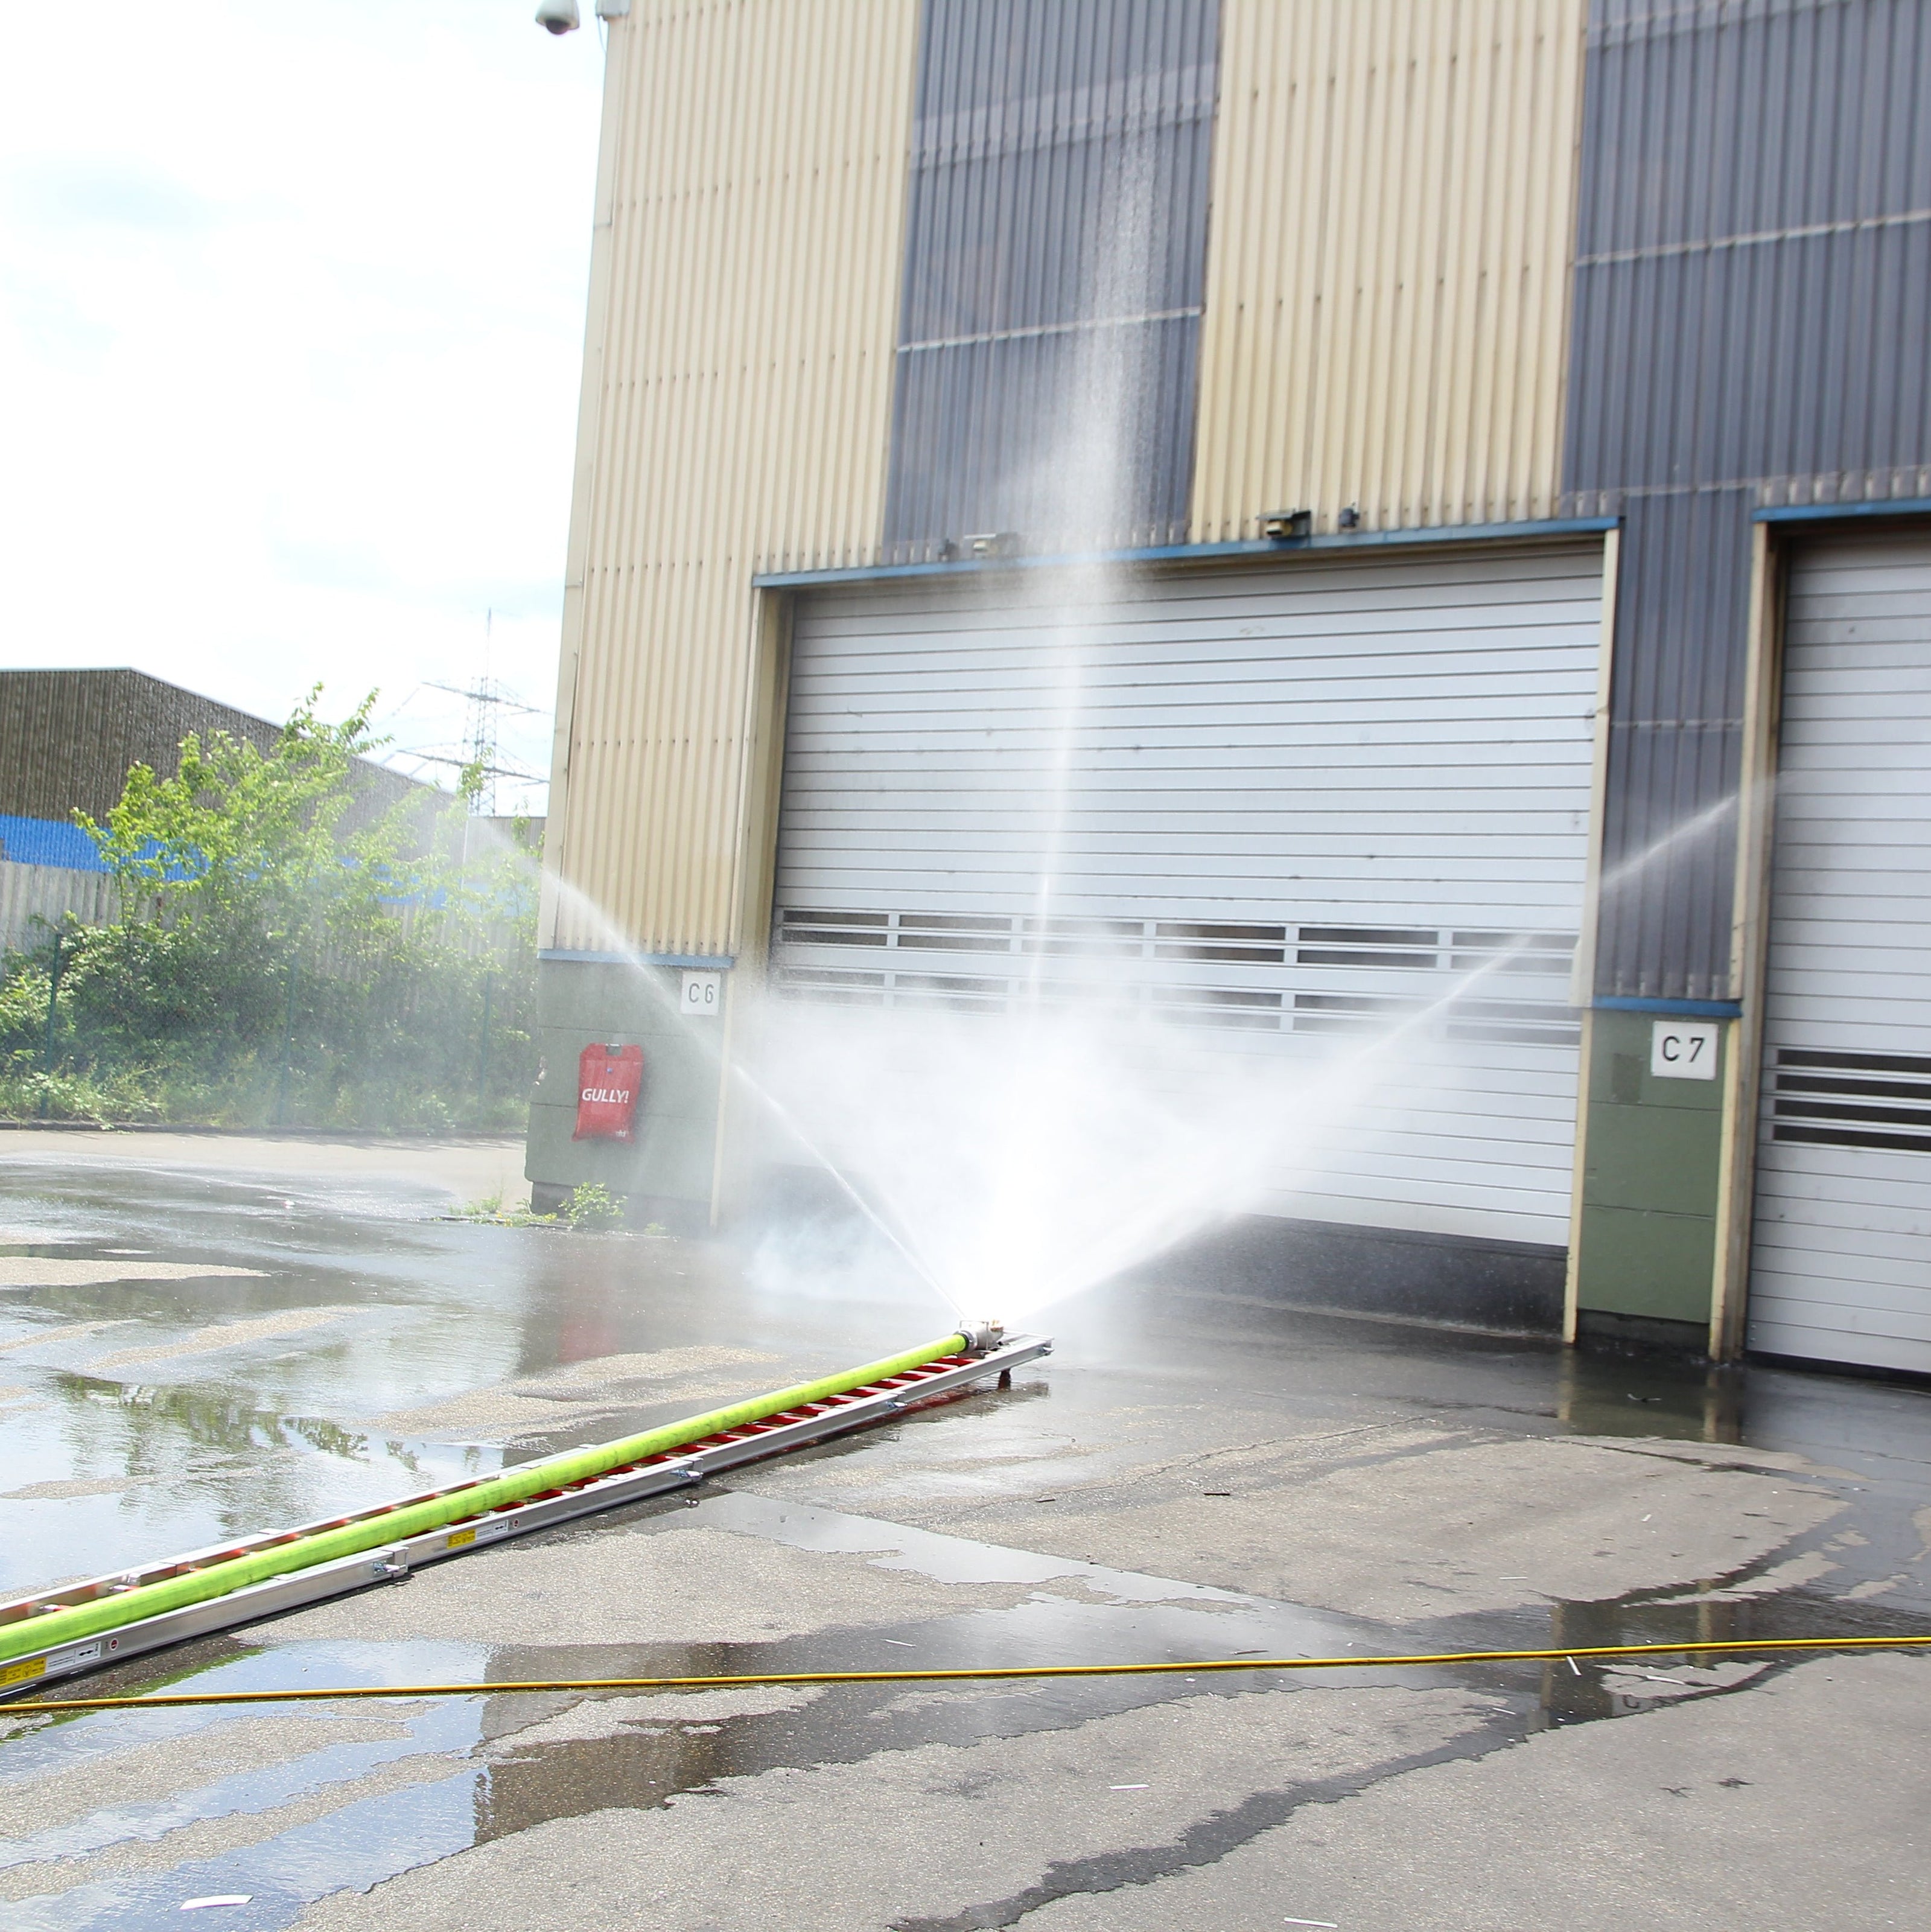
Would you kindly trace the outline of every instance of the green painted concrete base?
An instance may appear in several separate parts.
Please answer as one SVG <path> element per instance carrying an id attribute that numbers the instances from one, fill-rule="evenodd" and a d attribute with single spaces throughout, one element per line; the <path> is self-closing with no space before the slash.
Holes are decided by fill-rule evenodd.
<path id="1" fill-rule="evenodd" d="M 1655 1078 L 1649 1071 L 1652 1016 L 1599 1010 L 1592 1015 L 1585 1156 L 1577 1274 L 1580 1310 L 1708 1328 L 1714 1292 L 1724 1079 L 1720 1061 L 1716 1078 L 1701 1082 Z M 1733 1026 L 1726 1023 L 1721 1048 L 1727 1058 Z"/>
<path id="2" fill-rule="evenodd" d="M 532 1094 L 525 1169 L 539 1208 L 582 1183 L 595 1182 L 650 1213 L 662 1206 L 677 1221 L 707 1214 L 712 1192 L 719 1088 L 718 1055 L 723 1023 L 720 1018 L 688 1017 L 676 1010 L 682 974 L 676 968 L 545 960 L 538 967 L 538 1048 L 543 1072 Z M 589 1043 L 641 1044 L 646 1063 L 634 1141 L 574 1140 L 577 1066 L 582 1049 Z"/>

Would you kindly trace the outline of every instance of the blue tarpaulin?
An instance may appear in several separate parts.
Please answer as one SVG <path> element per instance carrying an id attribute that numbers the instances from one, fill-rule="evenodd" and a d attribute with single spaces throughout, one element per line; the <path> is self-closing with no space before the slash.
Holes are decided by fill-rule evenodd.
<path id="1" fill-rule="evenodd" d="M 108 870 L 92 840 L 76 825 L 61 821 L 0 814 L 0 858 L 11 862 L 99 872 Z"/>

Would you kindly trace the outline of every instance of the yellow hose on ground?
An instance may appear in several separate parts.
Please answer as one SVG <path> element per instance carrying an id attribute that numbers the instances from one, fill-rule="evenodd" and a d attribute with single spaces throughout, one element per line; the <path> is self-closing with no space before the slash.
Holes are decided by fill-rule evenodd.
<path id="1" fill-rule="evenodd" d="M 1900 1636 L 1752 1639 L 1477 1651 L 1411 1654 L 1192 1660 L 1143 1663 L 757 1673 L 723 1676 L 589 1678 L 169 1694 L 146 1696 L 44 1700 L 0 1705 L 0 1718 L 42 1713 L 325 1701 L 347 1698 L 410 1698 L 600 1691 L 696 1690 L 783 1685 L 1031 1680 L 1141 1675 L 1469 1666 L 1501 1663 L 1821 1651 L 1931 1647 L 1931 1634 Z"/>
<path id="2" fill-rule="evenodd" d="M 972 1346 L 972 1337 L 958 1331 L 893 1357 L 745 1400 L 617 1441 L 571 1450 L 382 1510 L 362 1513 L 333 1527 L 250 1550 L 143 1586 L 0 1624 L 0 1665 L 124 1627 L 141 1620 L 215 1599 L 272 1578 L 339 1559 L 517 1503 L 703 1441 L 712 1436 L 882 1382 Z M 13 1672 L 0 1669 L 0 1685 L 39 1670 L 37 1660 Z"/>

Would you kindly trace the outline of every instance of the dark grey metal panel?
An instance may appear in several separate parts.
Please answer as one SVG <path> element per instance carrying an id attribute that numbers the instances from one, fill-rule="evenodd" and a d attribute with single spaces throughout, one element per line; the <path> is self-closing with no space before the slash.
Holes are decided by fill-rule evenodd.
<path id="1" fill-rule="evenodd" d="M 138 761 L 166 777 L 178 771 L 180 741 L 191 732 L 204 739 L 219 730 L 268 752 L 280 739 L 280 726 L 131 668 L 0 670 L 0 814 L 68 822 L 76 808 L 100 820 L 121 798 L 128 769 Z M 419 790 L 412 780 L 365 761 L 357 761 L 358 784 L 367 804 L 358 817 Z"/>
<path id="2" fill-rule="evenodd" d="M 1738 782 L 1752 508 L 1763 505 L 1925 495 L 1931 484 L 1931 10 L 1922 0 L 1591 0 L 1565 460 L 1565 508 L 1583 514 L 1621 508 L 1626 518 L 1618 626 L 1598 990 L 1618 994 L 1699 998 L 1726 995 L 1735 827 L 1721 812 Z"/>
<path id="3" fill-rule="evenodd" d="M 1031 548 L 1168 542 L 1183 536 L 1192 478 L 1198 337 L 1204 294 L 1211 138 L 1217 83 L 1219 0 L 926 0 L 913 137 L 904 274 L 885 534 L 888 561 L 926 560 L 967 533 L 1012 530 Z"/>

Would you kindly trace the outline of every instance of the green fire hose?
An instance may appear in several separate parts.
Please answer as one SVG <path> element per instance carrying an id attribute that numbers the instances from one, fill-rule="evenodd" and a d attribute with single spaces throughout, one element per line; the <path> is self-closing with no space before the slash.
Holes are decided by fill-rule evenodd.
<path id="1" fill-rule="evenodd" d="M 922 1346 L 810 1383 L 797 1384 L 618 1441 L 569 1451 L 415 1504 L 115 1594 L 0 1627 L 0 1664 L 214 1598 L 281 1575 L 346 1557 L 581 1481 L 729 1430 L 879 1382 L 965 1349 L 972 1344 L 964 1334 L 952 1333 Z"/>

